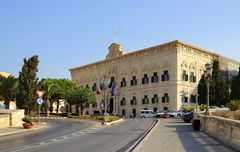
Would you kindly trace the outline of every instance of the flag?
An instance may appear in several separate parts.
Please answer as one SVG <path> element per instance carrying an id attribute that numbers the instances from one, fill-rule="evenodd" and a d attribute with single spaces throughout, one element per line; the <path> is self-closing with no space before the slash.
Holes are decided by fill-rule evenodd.
<path id="1" fill-rule="evenodd" d="M 114 81 L 112 84 L 111 91 L 110 89 L 111 96 L 114 96 L 115 92 L 116 85 Z"/>

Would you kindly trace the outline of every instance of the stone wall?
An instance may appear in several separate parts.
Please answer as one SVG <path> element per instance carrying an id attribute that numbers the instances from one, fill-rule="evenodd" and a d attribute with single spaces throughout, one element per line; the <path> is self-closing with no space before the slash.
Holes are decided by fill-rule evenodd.
<path id="1" fill-rule="evenodd" d="M 235 148 L 236 149 L 240 149 L 240 121 L 236 120 L 227 119 L 225 118 L 212 116 L 208 116 L 200 115 L 201 125 L 201 130 L 209 134 L 227 144 L 230 146 Z"/>
<path id="2" fill-rule="evenodd" d="M 22 119 L 24 116 L 24 110 L 0 110 L 0 114 L 8 114 L 9 116 L 9 127 L 21 127 L 22 125 Z"/>
<path id="3" fill-rule="evenodd" d="M 5 128 L 10 127 L 10 115 L 8 114 L 0 114 L 0 128 Z"/>

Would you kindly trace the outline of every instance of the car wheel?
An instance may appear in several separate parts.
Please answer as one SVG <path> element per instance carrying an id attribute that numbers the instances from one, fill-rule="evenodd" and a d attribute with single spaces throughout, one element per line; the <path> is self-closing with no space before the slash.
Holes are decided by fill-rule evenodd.
<path id="1" fill-rule="evenodd" d="M 181 117 L 180 113 L 179 115 L 178 113 L 177 117 Z"/>

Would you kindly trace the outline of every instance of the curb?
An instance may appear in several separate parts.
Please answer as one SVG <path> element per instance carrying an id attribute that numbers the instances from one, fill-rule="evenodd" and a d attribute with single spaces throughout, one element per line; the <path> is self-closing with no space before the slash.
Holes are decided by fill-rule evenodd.
<path id="1" fill-rule="evenodd" d="M 112 125 L 116 123 L 118 123 L 122 121 L 123 121 L 122 117 L 121 119 L 111 122 L 102 122 L 104 126 L 105 125 Z"/>
<path id="2" fill-rule="evenodd" d="M 152 124 L 150 128 L 142 135 L 143 136 L 139 138 L 132 146 L 128 148 L 125 152 L 138 152 L 143 145 L 153 132 L 156 128 L 158 123 L 159 123 L 159 120 L 155 120 Z"/>
<path id="3" fill-rule="evenodd" d="M 41 119 L 68 119 L 68 117 L 39 117 Z M 33 119 L 38 119 L 38 117 L 31 117 Z"/>
<path id="4" fill-rule="evenodd" d="M 36 127 L 34 127 L 30 129 L 19 128 L 19 130 L 11 131 L 3 133 L 0 133 L 0 136 L 4 136 L 14 134 L 25 132 L 37 130 L 47 127 L 47 124 L 45 123 L 43 123 L 43 125 Z M 9 129 L 11 129 L 10 127 Z M 12 129 L 14 129 L 13 127 Z"/>

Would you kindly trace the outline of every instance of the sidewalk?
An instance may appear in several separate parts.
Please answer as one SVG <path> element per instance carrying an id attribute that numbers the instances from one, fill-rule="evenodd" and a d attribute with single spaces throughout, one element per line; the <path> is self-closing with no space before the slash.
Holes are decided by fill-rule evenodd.
<path id="1" fill-rule="evenodd" d="M 30 129 L 25 129 L 22 127 L 7 128 L 0 128 L 0 136 L 3 136 L 12 134 L 19 133 L 23 132 L 36 130 L 41 129 L 47 127 L 47 124 L 43 122 L 40 124 L 35 125 Z"/>
<path id="2" fill-rule="evenodd" d="M 191 125 L 191 123 L 184 123 L 181 119 L 175 118 L 170 118 L 168 119 L 158 119 L 160 120 L 156 125 L 150 132 L 143 140 L 134 150 L 134 152 L 151 152 L 155 151 L 162 152 L 210 152 L 208 151 L 215 152 L 231 152 L 236 151 L 223 143 L 211 137 L 205 133 L 200 131 L 193 131 L 193 129 Z"/>

